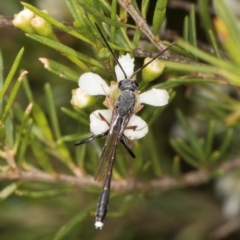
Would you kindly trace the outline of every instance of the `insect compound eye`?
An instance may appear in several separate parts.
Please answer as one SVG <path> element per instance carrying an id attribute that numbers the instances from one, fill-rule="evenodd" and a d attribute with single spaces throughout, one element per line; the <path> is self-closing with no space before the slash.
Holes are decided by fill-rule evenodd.
<path id="1" fill-rule="evenodd" d="M 134 82 L 136 87 L 138 88 L 139 85 L 137 81 L 132 81 Z"/>
<path id="2" fill-rule="evenodd" d="M 122 86 L 123 80 L 122 80 L 118 82 L 118 88 L 120 88 Z"/>

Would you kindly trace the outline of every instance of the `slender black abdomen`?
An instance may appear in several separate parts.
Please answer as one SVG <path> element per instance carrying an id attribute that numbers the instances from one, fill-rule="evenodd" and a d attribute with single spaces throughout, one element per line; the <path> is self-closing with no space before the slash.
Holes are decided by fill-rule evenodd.
<path id="1" fill-rule="evenodd" d="M 103 190 L 100 196 L 98 201 L 98 205 L 96 210 L 95 223 L 95 227 L 101 229 L 103 225 L 103 222 L 107 213 L 108 208 L 108 204 L 110 192 L 110 189 L 103 189 Z"/>

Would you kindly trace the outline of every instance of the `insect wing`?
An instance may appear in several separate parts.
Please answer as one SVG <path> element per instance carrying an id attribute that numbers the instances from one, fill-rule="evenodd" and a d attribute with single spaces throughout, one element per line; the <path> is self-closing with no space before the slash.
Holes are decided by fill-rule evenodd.
<path id="1" fill-rule="evenodd" d="M 99 162 L 94 176 L 94 180 L 96 181 L 100 181 L 104 179 L 106 175 L 109 165 L 110 162 L 114 160 L 117 145 L 122 136 L 123 133 L 132 115 L 132 113 L 124 117 L 120 117 L 118 113 L 118 109 L 115 107 L 113 110 L 113 114 L 110 125 L 109 131 Z"/>
<path id="2" fill-rule="evenodd" d="M 120 118 L 117 119 L 117 117 L 113 115 L 112 122 L 114 125 L 110 126 L 109 133 L 108 135 L 99 161 L 98 164 L 95 174 L 94 179 L 96 181 L 100 181 L 105 178 L 109 165 L 110 161 L 113 161 L 114 159 L 117 145 L 120 138 L 119 137 L 119 132 L 121 128 L 121 122 L 122 122 Z"/>

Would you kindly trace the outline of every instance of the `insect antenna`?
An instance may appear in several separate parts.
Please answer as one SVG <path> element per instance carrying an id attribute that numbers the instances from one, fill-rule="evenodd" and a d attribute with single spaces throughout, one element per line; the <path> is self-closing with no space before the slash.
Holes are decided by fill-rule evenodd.
<path id="1" fill-rule="evenodd" d="M 114 58 L 114 59 L 119 66 L 122 71 L 124 75 L 125 79 L 127 79 L 127 76 L 124 70 L 119 62 L 117 57 L 111 48 L 103 34 L 100 29 L 96 22 L 95 23 L 96 27 L 98 30 L 101 36 L 107 47 L 111 53 Z"/>
<path id="2" fill-rule="evenodd" d="M 159 53 L 148 62 L 134 72 L 130 77 L 130 79 L 132 79 L 134 75 L 135 75 L 151 63 L 161 55 L 172 47 L 175 43 L 174 41 L 173 43 L 172 43 L 167 47 Z"/>

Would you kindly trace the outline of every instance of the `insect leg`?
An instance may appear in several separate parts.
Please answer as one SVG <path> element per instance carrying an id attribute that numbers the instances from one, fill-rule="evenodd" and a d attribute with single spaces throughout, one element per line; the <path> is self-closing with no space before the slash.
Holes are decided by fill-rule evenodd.
<path id="1" fill-rule="evenodd" d="M 94 134 L 88 138 L 84 140 L 76 142 L 75 145 L 76 146 L 87 143 L 95 139 L 100 138 L 107 135 L 109 131 L 109 130 L 106 131 L 100 134 L 94 135 L 96 134 Z M 106 122 L 109 127 L 109 123 L 104 116 L 100 113 L 98 114 L 101 120 Z"/>
<path id="2" fill-rule="evenodd" d="M 75 145 L 76 146 L 87 143 L 95 139 L 100 138 L 107 135 L 109 131 L 109 130 L 106 131 L 100 134 L 95 135 L 95 134 L 84 140 L 76 142 Z"/>
<path id="3" fill-rule="evenodd" d="M 129 148 L 127 139 L 125 135 L 122 135 L 121 139 L 120 140 L 122 144 L 123 144 L 125 148 L 132 157 L 133 158 L 137 157 L 135 155 L 130 148 Z"/>

